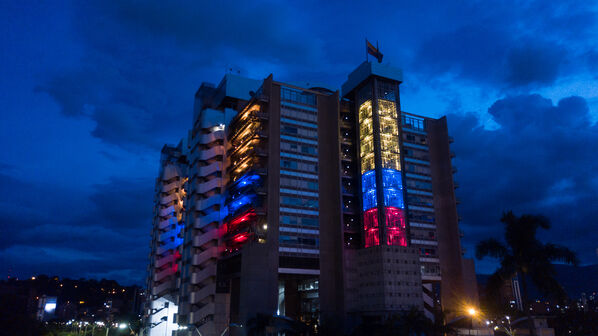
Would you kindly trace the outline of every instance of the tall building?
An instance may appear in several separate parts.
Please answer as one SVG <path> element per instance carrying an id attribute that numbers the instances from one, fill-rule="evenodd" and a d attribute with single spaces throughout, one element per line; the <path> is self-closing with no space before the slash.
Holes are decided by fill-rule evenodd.
<path id="1" fill-rule="evenodd" d="M 180 272 L 179 267 L 181 255 L 182 237 L 184 225 L 186 193 L 187 173 L 187 161 L 183 151 L 184 145 L 182 141 L 177 147 L 164 146 L 161 153 L 159 177 L 155 181 L 154 218 L 152 229 L 150 260 L 148 268 L 147 289 L 147 300 L 144 311 L 144 324 L 150 335 L 170 335 L 179 328 L 174 318 L 178 310 L 177 304 L 180 284 Z"/>
<path id="2" fill-rule="evenodd" d="M 291 321 L 298 321 L 323 334 L 347 333 L 362 319 L 382 320 L 398 312 L 416 307 L 432 319 L 437 309 L 456 310 L 467 298 L 465 282 L 470 280 L 473 263 L 463 261 L 454 188 L 452 158 L 446 120 L 413 115 L 401 111 L 399 89 L 402 79 L 401 70 L 383 64 L 364 62 L 349 75 L 340 92 L 321 87 L 299 86 L 275 81 L 272 75 L 260 82 L 227 74 L 218 87 L 203 84 L 197 92 L 193 128 L 178 148 L 184 157 L 185 187 L 183 229 L 177 233 L 181 243 L 174 253 L 178 269 L 174 271 L 177 313 L 174 322 L 179 336 L 197 331 L 204 335 L 219 335 L 225 331 L 235 335 L 246 334 L 252 329 L 268 326 L 272 329 L 297 328 Z"/>

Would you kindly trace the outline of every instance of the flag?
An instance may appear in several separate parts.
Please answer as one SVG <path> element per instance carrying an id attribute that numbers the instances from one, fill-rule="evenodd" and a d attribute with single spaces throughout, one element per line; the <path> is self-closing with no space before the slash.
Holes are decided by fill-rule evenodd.
<path id="1" fill-rule="evenodd" d="M 366 49 L 367 53 L 375 57 L 378 61 L 380 63 L 382 62 L 383 54 L 379 51 L 377 47 L 374 47 L 366 38 Z"/>

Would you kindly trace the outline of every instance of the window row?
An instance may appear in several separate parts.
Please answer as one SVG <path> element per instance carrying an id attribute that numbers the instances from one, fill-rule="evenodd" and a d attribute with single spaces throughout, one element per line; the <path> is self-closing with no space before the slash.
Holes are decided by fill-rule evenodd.
<path id="1" fill-rule="evenodd" d="M 421 150 L 412 149 L 408 148 L 404 148 L 404 155 L 417 159 L 428 161 L 430 160 L 428 152 Z"/>
<path id="2" fill-rule="evenodd" d="M 406 184 L 407 188 L 412 188 L 424 190 L 432 191 L 432 186 L 431 182 L 426 182 L 418 180 L 410 179 L 406 179 Z"/>
<path id="3" fill-rule="evenodd" d="M 288 106 L 282 106 L 281 109 L 281 115 L 309 122 L 317 122 L 317 113 L 312 112 L 310 111 L 302 110 L 297 108 L 293 108 Z"/>
<path id="4" fill-rule="evenodd" d="M 317 181 L 303 179 L 286 177 L 280 177 L 280 186 L 283 187 L 289 187 L 295 189 L 304 189 L 316 191 L 319 189 Z"/>
<path id="5" fill-rule="evenodd" d="M 282 125 L 282 127 L 281 132 L 286 134 L 293 135 L 298 135 L 317 139 L 318 135 L 316 130 L 300 127 L 294 126 Z"/>
<path id="6" fill-rule="evenodd" d="M 425 166 L 422 166 L 410 163 L 407 163 L 406 166 L 406 170 L 407 172 L 420 174 L 427 175 L 431 175 L 431 171 L 429 167 Z"/>
<path id="7" fill-rule="evenodd" d="M 315 246 L 319 246 L 319 239 L 315 238 L 311 238 L 295 236 L 280 235 L 279 240 L 280 244 L 297 245 L 303 245 L 315 247 Z"/>
<path id="8" fill-rule="evenodd" d="M 296 102 L 303 104 L 315 106 L 316 104 L 316 95 L 310 92 L 284 87 L 281 87 L 281 99 L 289 101 Z"/>
<path id="9" fill-rule="evenodd" d="M 433 199 L 432 197 L 418 196 L 411 194 L 407 196 L 407 203 L 410 205 L 428 206 L 433 207 L 434 203 L 433 204 Z"/>
<path id="10" fill-rule="evenodd" d="M 312 145 L 307 145 L 292 143 L 284 141 L 281 141 L 281 149 L 287 151 L 301 153 L 305 154 L 316 155 L 318 154 L 317 147 Z"/>
<path id="11" fill-rule="evenodd" d="M 414 117 L 412 116 L 402 115 L 402 121 L 403 127 L 404 127 L 420 131 L 425 131 L 425 120 L 422 118 Z"/>
<path id="12" fill-rule="evenodd" d="M 318 165 L 314 163 L 307 163 L 293 160 L 289 159 L 281 159 L 280 167 L 283 168 L 288 169 L 292 169 L 310 173 L 317 173 L 318 171 Z"/>
<path id="13" fill-rule="evenodd" d="M 281 196 L 280 198 L 280 202 L 281 206 L 291 206 L 311 208 L 318 208 L 319 206 L 319 201 L 316 199 L 309 198 L 305 197 L 305 198 L 286 196 Z"/>
<path id="14" fill-rule="evenodd" d="M 280 217 L 280 223 L 283 224 L 297 226 L 319 227 L 319 223 L 318 218 L 291 216 L 284 215 Z"/>

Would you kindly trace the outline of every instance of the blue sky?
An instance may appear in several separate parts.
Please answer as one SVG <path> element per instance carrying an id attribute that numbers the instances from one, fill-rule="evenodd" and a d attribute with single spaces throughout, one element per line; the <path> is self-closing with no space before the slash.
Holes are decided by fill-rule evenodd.
<path id="1" fill-rule="evenodd" d="M 598 141 L 598 8 L 589 2 L 548 1 L 368 2 L 357 4 L 329 1 L 282 2 L 38 1 L 5 1 L 0 4 L 0 67 L 1 111 L 0 136 L 0 273 L 25 277 L 37 273 L 75 277 L 113 278 L 125 283 L 143 283 L 151 222 L 153 185 L 162 144 L 177 142 L 191 125 L 193 94 L 201 82 L 218 82 L 228 67 L 241 68 L 244 75 L 262 79 L 271 73 L 280 81 L 312 81 L 339 88 L 349 72 L 364 60 L 364 38 L 379 42 L 385 61 L 404 69 L 404 82 L 401 87 L 402 110 L 428 116 L 447 115 L 456 159 L 464 246 L 471 257 L 476 241 L 501 234 L 500 216 L 503 211 L 546 214 L 554 224 L 541 238 L 574 248 L 584 263 L 596 263 L 598 203 L 598 162 L 592 153 Z M 479 272 L 492 272 L 493 263 L 477 262 Z"/>

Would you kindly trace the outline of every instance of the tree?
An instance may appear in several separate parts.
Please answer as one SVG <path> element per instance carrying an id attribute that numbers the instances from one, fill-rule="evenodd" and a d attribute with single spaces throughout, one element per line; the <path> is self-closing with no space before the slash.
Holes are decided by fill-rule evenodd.
<path id="1" fill-rule="evenodd" d="M 512 211 L 503 214 L 500 221 L 504 224 L 506 245 L 495 239 L 488 239 L 476 244 L 476 258 L 481 259 L 488 256 L 500 260 L 500 266 L 491 277 L 489 284 L 499 284 L 511 279 L 516 275 L 520 275 L 522 290 L 523 307 L 528 320 L 530 335 L 534 335 L 533 323 L 529 309 L 528 284 L 528 278 L 535 284 L 542 293 L 563 298 L 565 294 L 563 289 L 555 278 L 555 272 L 552 263 L 556 261 L 577 265 L 578 259 L 574 252 L 565 247 L 553 244 L 544 244 L 536 238 L 537 229 L 550 229 L 550 224 L 546 217 L 535 215 L 523 215 L 519 217 L 515 216 Z"/>

